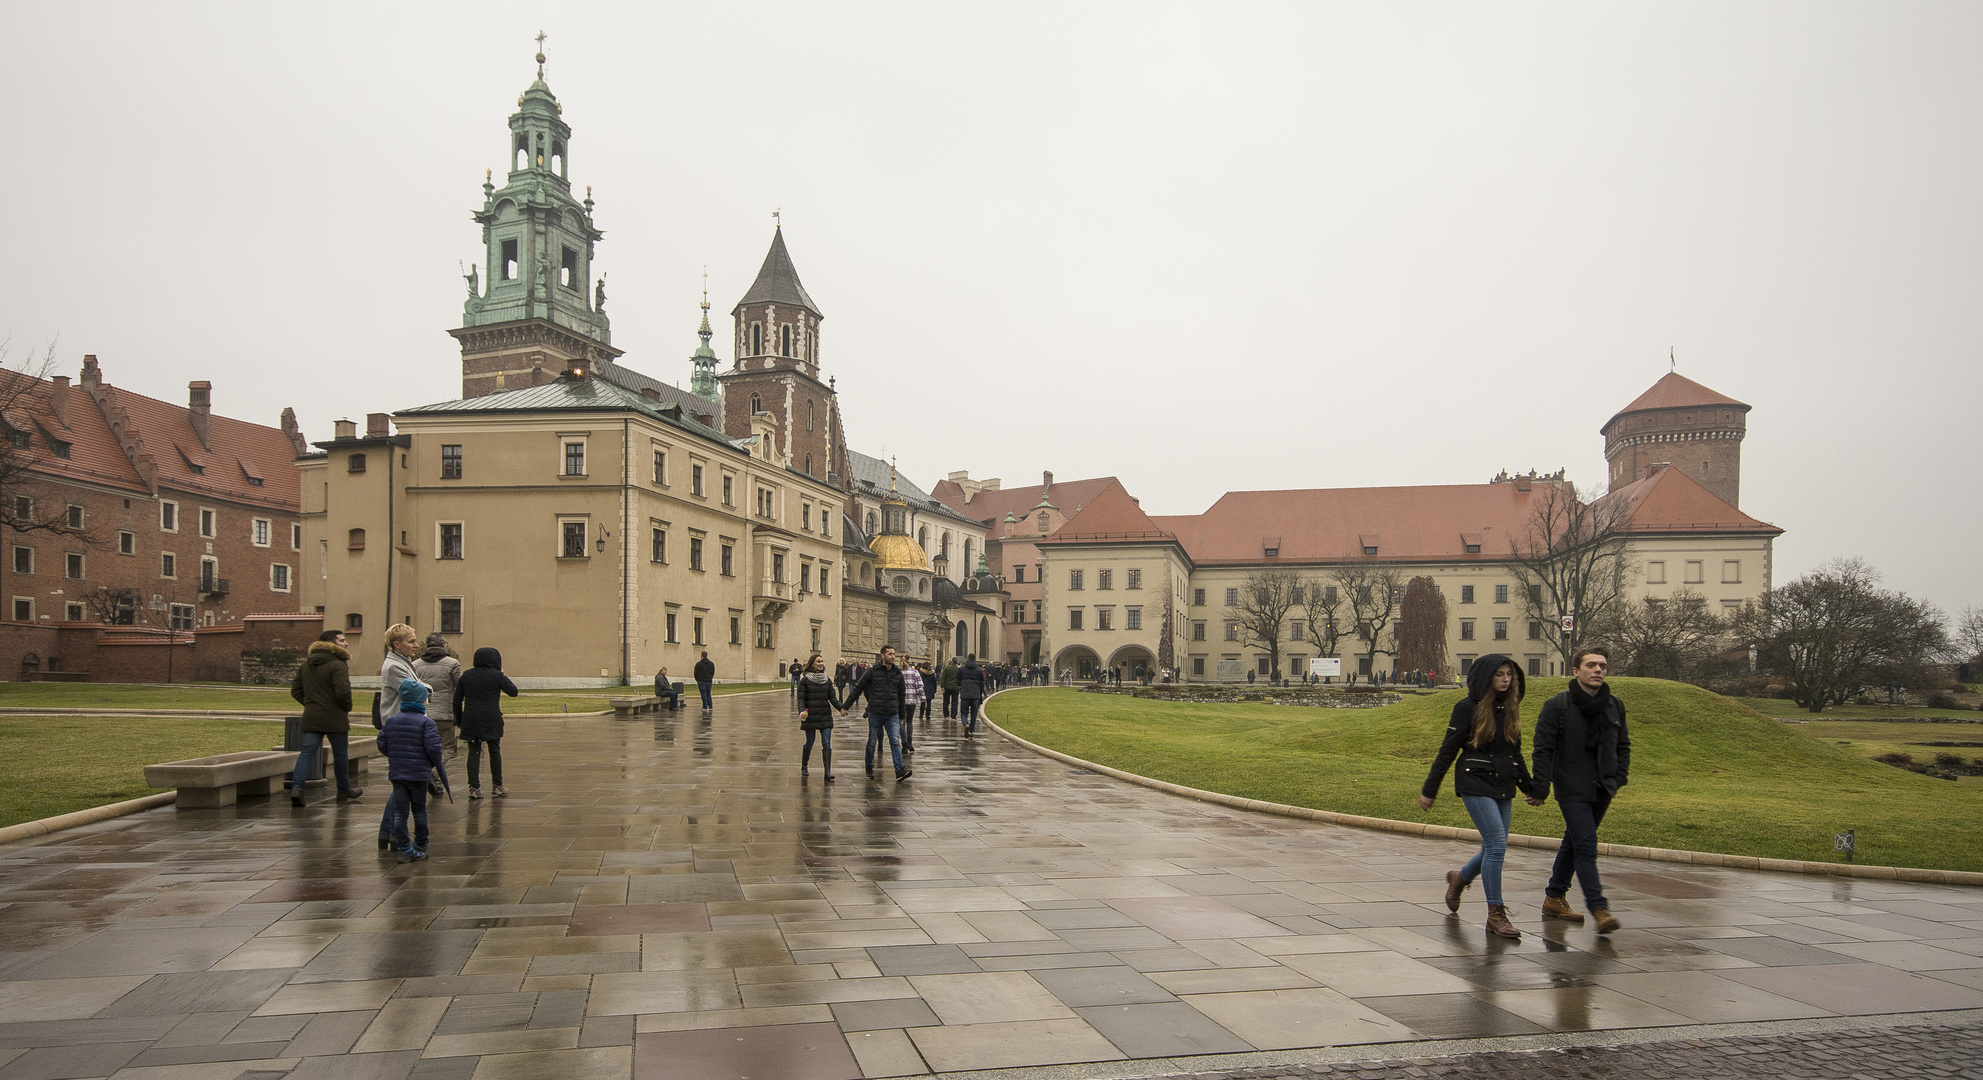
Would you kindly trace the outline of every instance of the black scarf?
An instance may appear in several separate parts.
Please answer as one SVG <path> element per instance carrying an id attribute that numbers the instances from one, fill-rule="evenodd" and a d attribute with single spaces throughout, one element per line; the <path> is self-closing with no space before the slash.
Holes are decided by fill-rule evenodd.
<path id="1" fill-rule="evenodd" d="M 1601 731 L 1611 722 L 1609 706 L 1611 698 L 1608 684 L 1601 684 L 1595 694 L 1586 693 L 1581 683 L 1573 679 L 1570 686 L 1571 701 L 1586 720 L 1585 737 L 1585 749 L 1594 750 L 1598 747 Z"/>

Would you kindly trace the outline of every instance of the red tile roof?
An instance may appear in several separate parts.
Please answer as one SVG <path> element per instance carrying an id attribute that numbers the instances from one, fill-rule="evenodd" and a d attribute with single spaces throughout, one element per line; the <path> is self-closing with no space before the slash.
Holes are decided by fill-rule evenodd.
<path id="1" fill-rule="evenodd" d="M 1175 542 L 1177 538 L 1141 509 L 1139 503 L 1118 484 L 1106 488 L 1050 536 L 1039 542 L 1044 544 L 1104 541 L 1168 540 Z"/>
<path id="2" fill-rule="evenodd" d="M 0 369 L 0 400 L 12 400 L 5 418 L 10 427 L 28 432 L 32 445 L 22 462 L 37 473 L 147 494 L 150 490 L 135 469 L 85 389 L 73 385 L 68 392 L 67 426 L 55 421 L 51 404 L 52 383 L 14 371 Z M 54 454 L 48 436 L 68 442 L 71 455 L 65 459 Z"/>
<path id="3" fill-rule="evenodd" d="M 1606 499 L 1626 501 L 1630 509 L 1630 531 L 1643 533 L 1666 532 L 1735 532 L 1781 534 L 1782 529 L 1751 517 L 1718 497 L 1679 469 L 1667 467 L 1609 494 Z"/>
<path id="4" fill-rule="evenodd" d="M 1619 417 L 1631 413 L 1661 409 L 1716 406 L 1726 406 L 1748 411 L 1750 406 L 1720 393 L 1673 372 L 1669 372 L 1607 422 L 1604 426 L 1607 430 Z"/>
<path id="5" fill-rule="evenodd" d="M 1376 546 L 1378 558 L 1388 561 L 1458 561 L 1506 558 L 1533 513 L 1533 502 L 1548 486 L 1538 481 L 1530 492 L 1519 491 L 1514 483 L 1459 485 L 1229 492 L 1203 514 L 1152 518 L 1157 527 L 1174 533 L 1197 563 L 1264 564 L 1334 561 L 1362 558 L 1366 546 Z M 1276 540 L 1278 556 L 1265 556 L 1268 539 Z M 1468 543 L 1479 543 L 1481 552 L 1470 555 L 1465 550 Z"/>
<path id="6" fill-rule="evenodd" d="M 1039 503 L 1043 485 L 1033 485 L 978 492 L 966 503 L 963 488 L 947 478 L 929 489 L 932 496 L 972 520 L 996 523 L 1002 521 L 1009 511 L 1016 517 L 1023 517 Z M 1050 502 L 1065 515 L 1074 515 L 1110 487 L 1124 491 L 1118 478 L 1108 477 L 1054 482 L 1049 493 Z"/>
<path id="7" fill-rule="evenodd" d="M 187 491 L 202 492 L 236 501 L 300 510 L 300 484 L 294 444 L 280 429 L 215 415 L 209 416 L 209 449 L 203 447 L 192 425 L 190 409 L 104 384 L 102 390 L 128 413 L 157 464 L 159 484 Z M 260 486 L 250 483 L 252 475 L 264 479 Z"/>

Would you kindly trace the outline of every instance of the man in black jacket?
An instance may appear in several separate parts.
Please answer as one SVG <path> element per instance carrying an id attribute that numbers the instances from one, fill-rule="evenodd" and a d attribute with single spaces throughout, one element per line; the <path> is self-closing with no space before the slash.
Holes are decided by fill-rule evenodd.
<path id="1" fill-rule="evenodd" d="M 707 650 L 702 650 L 700 659 L 692 669 L 701 697 L 703 711 L 711 711 L 713 707 L 711 688 L 715 673 L 715 666 L 708 656 Z"/>
<path id="2" fill-rule="evenodd" d="M 976 661 L 975 653 L 967 654 L 966 663 L 960 668 L 958 676 L 959 692 L 961 699 L 961 717 L 966 738 L 973 738 L 980 703 L 985 694 L 987 674 L 983 666 Z"/>
<path id="3" fill-rule="evenodd" d="M 1584 918 L 1564 900 L 1574 871 L 1600 935 L 1611 933 L 1623 925 L 1610 913 L 1597 871 L 1597 831 L 1614 796 L 1628 781 L 1631 747 L 1623 702 L 1612 695 L 1605 681 L 1609 652 L 1595 646 L 1578 650 L 1573 659 L 1573 680 L 1568 690 L 1545 703 L 1539 713 L 1534 738 L 1532 771 L 1537 789 L 1530 801 L 1539 805 L 1553 785 L 1566 828 L 1546 890 L 1542 915 L 1582 924 Z"/>
<path id="4" fill-rule="evenodd" d="M 891 751 L 897 781 L 908 779 L 913 773 L 904 763 L 900 732 L 901 712 L 904 696 L 903 671 L 895 665 L 896 655 L 894 647 L 884 646 L 875 665 L 867 669 L 849 688 L 847 696 L 839 708 L 843 715 L 865 695 L 867 700 L 866 715 L 870 727 L 865 756 L 866 774 L 872 780 L 881 739 L 884 732 Z"/>

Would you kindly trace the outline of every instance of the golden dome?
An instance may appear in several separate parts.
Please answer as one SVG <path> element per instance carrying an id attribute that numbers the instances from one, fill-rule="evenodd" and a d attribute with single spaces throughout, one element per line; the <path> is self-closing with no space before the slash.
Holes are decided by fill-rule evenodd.
<path id="1" fill-rule="evenodd" d="M 875 555 L 878 567 L 891 570 L 912 570 L 934 573 L 933 566 L 923 549 L 909 536 L 897 534 L 885 534 L 873 538 L 870 542 L 870 549 Z"/>

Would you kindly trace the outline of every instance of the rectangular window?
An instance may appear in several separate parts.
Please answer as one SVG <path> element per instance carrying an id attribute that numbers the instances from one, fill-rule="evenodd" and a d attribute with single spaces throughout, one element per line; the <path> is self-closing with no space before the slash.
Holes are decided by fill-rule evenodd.
<path id="1" fill-rule="evenodd" d="M 1495 640 L 1508 640 L 1508 621 L 1498 619 L 1494 621 L 1494 631 L 1493 635 Z"/>
<path id="2" fill-rule="evenodd" d="M 734 576 L 734 548 L 728 544 L 722 544 L 720 550 L 720 573 L 724 576 Z"/>
<path id="3" fill-rule="evenodd" d="M 1069 591 L 1080 590 L 1084 589 L 1084 571 L 1077 569 L 1069 571 Z"/>
<path id="4" fill-rule="evenodd" d="M 692 624 L 693 638 L 692 643 L 698 645 L 706 644 L 704 637 L 704 625 L 705 621 L 702 616 L 693 617 Z"/>
<path id="5" fill-rule="evenodd" d="M 1498 584 L 1494 586 L 1494 602 L 1498 604 L 1506 604 L 1509 600 L 1509 592 L 1507 584 Z"/>
<path id="6" fill-rule="evenodd" d="M 347 467 L 348 472 L 354 474 L 367 472 L 367 459 L 365 454 L 355 453 L 348 456 Z"/>
<path id="7" fill-rule="evenodd" d="M 821 563 L 818 569 L 818 594 L 823 597 L 828 594 L 828 582 L 831 563 Z"/>
<path id="8" fill-rule="evenodd" d="M 84 507 L 72 504 L 67 506 L 67 526 L 72 530 L 81 531 L 84 527 Z"/>
<path id="9" fill-rule="evenodd" d="M 1225 591 L 1225 606 L 1235 606 L 1239 603 L 1238 588 L 1227 588 Z"/>
<path id="10" fill-rule="evenodd" d="M 13 549 L 13 563 L 14 573 L 21 575 L 30 575 L 34 574 L 33 563 L 34 549 L 26 547 L 17 547 Z"/>
<path id="11" fill-rule="evenodd" d="M 1195 677 L 1202 677 L 1205 673 L 1205 658 L 1201 657 L 1192 657 L 1192 675 Z"/>
<path id="12" fill-rule="evenodd" d="M 1206 602 L 1206 590 L 1202 588 L 1194 588 L 1193 593 L 1192 605 L 1197 606 L 1204 606 Z"/>
<path id="13" fill-rule="evenodd" d="M 461 634 L 463 630 L 462 609 L 463 601 L 459 598 L 440 598 L 438 602 L 438 620 L 439 632 L 446 634 Z"/>
<path id="14" fill-rule="evenodd" d="M 1325 604 L 1335 604 L 1338 600 L 1338 590 L 1336 586 L 1331 585 L 1324 587 L 1323 591 Z"/>
<path id="15" fill-rule="evenodd" d="M 1112 589 L 1112 570 L 1106 569 L 1098 571 L 1097 579 L 1098 589 L 1107 590 Z"/>
<path id="16" fill-rule="evenodd" d="M 1473 640 L 1475 637 L 1475 622 L 1472 620 L 1462 620 L 1460 623 L 1460 632 L 1459 636 L 1461 640 Z"/>
<path id="17" fill-rule="evenodd" d="M 441 448 L 441 479 L 459 479 L 463 476 L 462 467 L 462 446 L 458 444 L 443 444 Z"/>
<path id="18" fill-rule="evenodd" d="M 653 528 L 651 532 L 651 561 L 657 563 L 665 563 L 667 559 L 667 534 L 665 530 L 660 528 Z"/>
<path id="19" fill-rule="evenodd" d="M 704 496 L 703 466 L 699 464 L 692 464 L 691 483 L 692 494 L 699 497 Z"/>
<path id="20" fill-rule="evenodd" d="M 561 523 L 561 539 L 560 556 L 564 558 L 586 558 L 586 523 L 569 521 Z"/>
<path id="21" fill-rule="evenodd" d="M 1527 622 L 1527 640 L 1540 640 L 1542 636 L 1541 631 L 1542 623 L 1534 619 Z"/>
<path id="22" fill-rule="evenodd" d="M 1684 584 L 1699 584 L 1704 582 L 1704 562 L 1700 560 L 1687 560 L 1685 564 Z"/>
<path id="23" fill-rule="evenodd" d="M 438 523 L 438 532 L 437 557 L 443 559 L 460 559 L 464 557 L 464 524 L 456 523 Z"/>
<path id="24" fill-rule="evenodd" d="M 1009 613 L 1010 621 L 1016 624 L 1024 623 L 1024 601 L 1014 601 L 1010 606 Z"/>
<path id="25" fill-rule="evenodd" d="M 660 449 L 654 449 L 652 456 L 652 482 L 658 485 L 666 485 L 666 461 L 667 455 L 665 451 Z"/>
<path id="26" fill-rule="evenodd" d="M 170 627 L 174 630 L 192 630 L 195 626 L 196 611 L 194 605 L 180 604 L 171 604 L 168 611 Z"/>
<path id="27" fill-rule="evenodd" d="M 1126 611 L 1125 629 L 1130 630 L 1142 630 L 1142 609 L 1138 607 L 1128 607 Z"/>
<path id="28" fill-rule="evenodd" d="M 733 487 L 734 483 L 734 477 L 726 474 L 722 479 L 722 501 L 725 506 L 734 505 Z"/>
<path id="29" fill-rule="evenodd" d="M 30 496 L 16 496 L 14 500 L 14 520 L 21 522 L 27 522 L 32 520 L 33 514 L 33 502 Z"/>
<path id="30" fill-rule="evenodd" d="M 217 531 L 217 512 L 211 509 L 203 508 L 199 512 L 199 534 L 205 538 L 215 538 Z"/>
<path id="31" fill-rule="evenodd" d="M 1290 626 L 1290 640 L 1299 641 L 1305 640 L 1306 622 L 1302 619 L 1292 619 Z"/>
<path id="32" fill-rule="evenodd" d="M 780 584 L 784 582 L 785 555 L 781 553 L 773 552 L 772 557 L 772 581 Z"/>
<path id="33" fill-rule="evenodd" d="M 291 535 L 292 541 L 292 550 L 301 551 L 303 541 L 302 536 L 302 526 L 298 523 L 292 523 Z"/>
<path id="34" fill-rule="evenodd" d="M 1542 586 L 1539 584 L 1531 584 L 1527 588 L 1530 603 L 1539 607 L 1542 603 Z"/>
<path id="35" fill-rule="evenodd" d="M 118 553 L 124 555 L 135 555 L 135 534 L 127 531 L 119 531 L 118 536 Z"/>
<path id="36" fill-rule="evenodd" d="M 689 541 L 689 569 L 696 571 L 704 570 L 703 559 L 703 551 L 704 543 L 703 538 L 691 537 Z"/>
<path id="37" fill-rule="evenodd" d="M 1113 630 L 1113 608 L 1102 607 L 1097 610 L 1096 630 Z"/>
<path id="38" fill-rule="evenodd" d="M 222 590 L 224 583 L 218 577 L 217 559 L 205 558 L 201 560 L 199 592 L 214 593 Z"/>
<path id="39" fill-rule="evenodd" d="M 1302 586 L 1291 586 L 1289 596 L 1290 603 L 1299 605 L 1304 603 L 1304 591 Z"/>
<path id="40" fill-rule="evenodd" d="M 585 453 L 586 447 L 584 442 L 565 442 L 564 447 L 564 476 L 585 476 Z"/>
<path id="41" fill-rule="evenodd" d="M 758 621 L 756 625 L 756 647 L 768 649 L 773 647 L 773 623 L 766 621 Z"/>
<path id="42" fill-rule="evenodd" d="M 1460 603 L 1465 604 L 1473 604 L 1475 601 L 1475 586 L 1471 585 L 1462 585 L 1460 591 Z"/>
<path id="43" fill-rule="evenodd" d="M 1024 583 L 1025 579 L 1024 574 L 1024 566 L 1019 564 L 1014 564 L 1013 569 L 1013 581 L 1016 583 Z"/>
<path id="44" fill-rule="evenodd" d="M 176 555 L 172 553 L 163 553 L 161 557 L 160 576 L 167 579 L 176 579 Z"/>
<path id="45" fill-rule="evenodd" d="M 501 242 L 501 261 L 500 274 L 501 280 L 512 280 L 517 277 L 518 263 L 519 243 L 518 239 L 506 239 Z"/>
<path id="46" fill-rule="evenodd" d="M 1083 610 L 1078 608 L 1069 609 L 1069 630 L 1079 630 L 1083 629 Z"/>
<path id="47" fill-rule="evenodd" d="M 1724 560 L 1722 572 L 1722 583 L 1741 583 L 1741 563 L 1737 560 Z"/>
<path id="48" fill-rule="evenodd" d="M 669 643 L 678 643 L 678 615 L 674 612 L 667 612 L 665 618 L 665 640 Z"/>
<path id="49" fill-rule="evenodd" d="M 802 508 L 801 523 L 802 531 L 811 531 L 811 519 L 812 507 L 810 503 L 803 503 Z"/>
<path id="50" fill-rule="evenodd" d="M 1239 630 L 1237 622 L 1227 621 L 1224 625 L 1223 639 L 1227 641 L 1239 641 Z"/>
<path id="51" fill-rule="evenodd" d="M 84 556 L 79 553 L 67 553 L 65 560 L 65 577 L 72 579 L 81 579 L 85 576 L 84 567 Z"/>
<path id="52" fill-rule="evenodd" d="M 1035 599 L 1032 603 L 1032 609 L 1031 622 L 1036 623 L 1043 623 L 1043 601 Z"/>
<path id="53" fill-rule="evenodd" d="M 1666 563 L 1662 560 L 1654 560 L 1646 563 L 1646 580 L 1648 584 L 1666 584 Z"/>
<path id="54" fill-rule="evenodd" d="M 729 640 L 731 644 L 741 644 L 741 619 L 737 616 L 731 616 L 729 619 L 730 631 L 730 636 Z"/>
<path id="55" fill-rule="evenodd" d="M 1191 639 L 1195 641 L 1202 641 L 1206 640 L 1206 623 L 1203 621 L 1193 621 L 1192 626 Z"/>
<path id="56" fill-rule="evenodd" d="M 291 568 L 285 564 L 272 564 L 270 570 L 270 589 L 274 592 L 286 592 L 290 590 Z"/>
<path id="57" fill-rule="evenodd" d="M 160 501 L 160 527 L 163 532 L 177 532 L 177 517 L 178 503 L 170 501 Z"/>
<path id="58" fill-rule="evenodd" d="M 1270 658 L 1262 656 L 1257 659 L 1257 673 L 1262 676 L 1267 676 L 1271 674 L 1270 663 Z"/>
<path id="59" fill-rule="evenodd" d="M 346 626 L 347 632 L 362 632 L 363 628 L 363 615 L 360 613 L 348 613 L 346 616 Z"/>
<path id="60" fill-rule="evenodd" d="M 13 619 L 17 621 L 30 622 L 34 621 L 33 599 L 16 597 L 13 601 Z"/>
<path id="61" fill-rule="evenodd" d="M 256 518 L 252 520 L 251 543 L 258 547 L 267 547 L 272 545 L 271 522 L 267 519 Z"/>
<path id="62" fill-rule="evenodd" d="M 1542 662 L 1540 657 L 1529 657 L 1527 663 L 1527 674 L 1532 677 L 1542 675 L 1541 666 Z"/>

